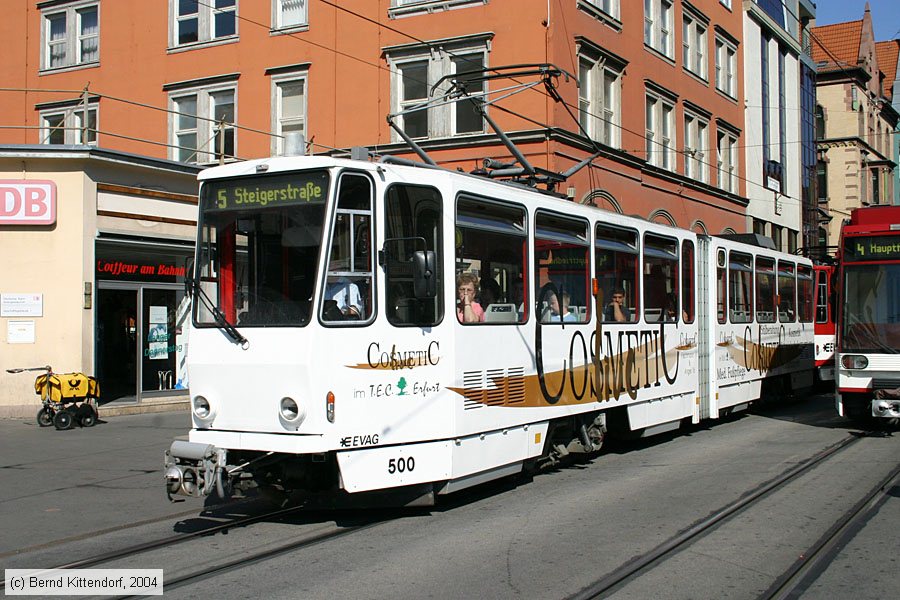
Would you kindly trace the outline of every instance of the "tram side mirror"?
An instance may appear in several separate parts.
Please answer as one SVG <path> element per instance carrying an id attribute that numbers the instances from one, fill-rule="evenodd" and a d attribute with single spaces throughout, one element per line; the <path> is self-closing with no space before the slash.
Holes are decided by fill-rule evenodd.
<path id="1" fill-rule="evenodd" d="M 430 299 L 436 297 L 437 291 L 435 266 L 436 267 L 434 251 L 416 251 L 412 253 L 414 294 L 417 299 Z"/>

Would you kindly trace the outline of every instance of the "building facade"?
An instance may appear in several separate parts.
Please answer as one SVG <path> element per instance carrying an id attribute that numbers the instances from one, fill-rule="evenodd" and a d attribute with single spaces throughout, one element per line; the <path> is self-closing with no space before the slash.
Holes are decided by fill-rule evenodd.
<path id="1" fill-rule="evenodd" d="M 99 377 L 102 402 L 172 401 L 185 394 L 187 383 L 183 361 L 188 341 L 180 333 L 185 314 L 184 291 L 185 264 L 194 247 L 197 212 L 196 166 L 82 146 L 0 146 L 0 252 L 4 257 L 0 290 L 0 417 L 34 416 L 40 401 L 33 390 L 34 373 L 10 374 L 5 369 L 51 365 L 56 373 L 85 372 Z"/>
<path id="2" fill-rule="evenodd" d="M 813 114 L 814 74 L 812 60 L 803 46 L 803 34 L 815 10 L 811 2 L 792 0 L 755 0 L 744 4 L 744 58 L 746 79 L 760 84 L 747 86 L 745 117 L 746 135 L 745 142 L 748 212 L 747 230 L 772 238 L 778 250 L 794 252 L 801 246 L 807 246 L 805 222 L 808 211 L 810 181 L 814 174 L 814 132 L 811 126 Z"/>
<path id="3" fill-rule="evenodd" d="M 0 96 L 3 115 L 0 143 L 80 143 L 200 165 L 282 153 L 291 134 L 302 133 L 310 153 L 345 152 L 352 146 L 364 146 L 375 152 L 412 155 L 384 118 L 426 99 L 441 76 L 510 64 L 553 63 L 572 76 L 559 79 L 559 103 L 541 88 L 500 101 L 487 110 L 537 167 L 563 171 L 593 153 L 598 157 L 563 187 L 571 199 L 712 234 L 746 229 L 744 94 L 742 4 L 728 0 L 644 0 L 568 0 L 561 2 L 517 2 L 513 13 L 505 0 L 394 0 L 335 2 L 325 0 L 221 1 L 210 3 L 177 0 L 149 3 L 138 0 L 21 0 L 22 7 L 0 25 L 4 39 L 21 39 L 0 62 L 0 75 L 9 86 Z M 511 158 L 484 121 L 460 103 L 397 118 L 440 164 L 472 171 L 485 158 Z M 508 82 L 489 81 L 471 92 L 493 99 Z"/>
<path id="4" fill-rule="evenodd" d="M 850 217 L 851 210 L 856 207 L 892 203 L 895 193 L 894 184 L 897 161 L 895 151 L 895 133 L 899 115 L 886 96 L 885 74 L 879 63 L 872 25 L 872 16 L 867 3 L 862 20 L 812 28 L 813 44 L 813 57 L 817 64 L 817 103 L 818 184 L 819 206 L 831 219 L 822 221 L 819 228 L 819 245 L 826 246 L 837 244 L 842 222 Z"/>

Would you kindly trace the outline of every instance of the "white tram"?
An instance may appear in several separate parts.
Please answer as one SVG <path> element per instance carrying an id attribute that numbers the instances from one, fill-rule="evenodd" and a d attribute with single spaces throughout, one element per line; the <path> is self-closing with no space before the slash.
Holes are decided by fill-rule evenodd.
<path id="1" fill-rule="evenodd" d="M 193 426 L 188 441 L 174 441 L 166 457 L 168 493 L 199 496 L 253 486 L 289 492 L 325 492 L 336 496 L 391 489 L 421 502 L 572 453 L 595 453 L 608 433 L 649 435 L 728 414 L 763 397 L 811 386 L 813 374 L 812 265 L 807 259 L 728 239 L 710 237 L 553 198 L 526 187 L 440 169 L 319 157 L 288 157 L 250 161 L 208 169 L 201 174 L 198 250 L 192 283 L 193 316 L 188 357 Z M 474 287 L 477 295 L 464 307 L 459 299 Z"/>

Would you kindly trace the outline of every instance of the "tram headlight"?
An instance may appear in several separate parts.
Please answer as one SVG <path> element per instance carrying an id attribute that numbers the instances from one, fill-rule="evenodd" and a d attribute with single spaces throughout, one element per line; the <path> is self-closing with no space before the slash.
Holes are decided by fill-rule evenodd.
<path id="1" fill-rule="evenodd" d="M 294 399 L 290 397 L 284 397 L 280 400 L 279 407 L 279 417 L 283 426 L 291 429 L 296 430 L 305 418 L 306 413 Z"/>
<path id="2" fill-rule="evenodd" d="M 868 367 L 868 358 L 862 355 L 848 354 L 841 357 L 841 365 L 847 369 L 864 369 Z"/>
<path id="3" fill-rule="evenodd" d="M 212 408 L 210 403 L 203 395 L 196 395 L 192 401 L 192 408 L 194 416 L 198 419 L 204 421 L 212 420 L 213 414 Z"/>

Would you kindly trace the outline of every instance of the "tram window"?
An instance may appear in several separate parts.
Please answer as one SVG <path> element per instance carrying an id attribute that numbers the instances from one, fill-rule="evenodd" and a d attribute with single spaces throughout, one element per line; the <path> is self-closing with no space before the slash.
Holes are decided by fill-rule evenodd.
<path id="1" fill-rule="evenodd" d="M 725 324 L 727 319 L 727 313 L 726 309 L 727 301 L 727 281 L 726 254 L 724 249 L 719 249 L 716 254 L 717 274 L 716 272 L 717 282 L 717 293 L 716 301 L 717 307 L 717 319 L 719 324 Z"/>
<path id="2" fill-rule="evenodd" d="M 590 316 L 589 259 L 588 223 L 547 213 L 540 211 L 535 217 L 534 280 L 540 318 L 543 323 L 587 322 Z"/>
<path id="3" fill-rule="evenodd" d="M 682 241 L 682 259 L 681 263 L 682 271 L 681 285 L 682 293 L 682 317 L 686 323 L 693 323 L 695 312 L 694 246 L 693 242 L 689 240 Z"/>
<path id="4" fill-rule="evenodd" d="M 816 272 L 816 310 L 815 323 L 827 323 L 829 319 L 828 311 L 829 305 L 828 280 L 828 273 L 822 269 Z"/>
<path id="5" fill-rule="evenodd" d="M 339 179 L 337 206 L 334 219 L 329 257 L 321 308 L 321 319 L 326 322 L 353 322 L 358 323 L 368 321 L 374 313 L 373 308 L 372 237 L 372 184 L 369 178 L 361 174 L 345 173 Z"/>
<path id="6" fill-rule="evenodd" d="M 678 240 L 648 234 L 644 237 L 643 260 L 643 278 L 644 318 L 646 322 L 674 322 L 678 320 Z"/>
<path id="7" fill-rule="evenodd" d="M 602 294 L 603 314 L 598 316 L 609 322 L 615 321 L 616 313 L 611 305 L 613 293 L 623 293 L 620 312 L 625 320 L 633 322 L 636 318 L 638 307 L 637 303 L 638 293 L 637 287 L 638 277 L 638 245 L 637 232 L 598 224 L 596 228 L 595 245 L 595 276 Z"/>
<path id="8" fill-rule="evenodd" d="M 753 318 L 752 295 L 753 276 L 752 265 L 752 258 L 749 254 L 745 254 L 731 251 L 729 255 L 729 315 L 731 323 L 746 323 L 751 322 Z"/>
<path id="9" fill-rule="evenodd" d="M 795 309 L 796 305 L 796 290 L 795 267 L 793 263 L 778 260 L 777 293 L 778 317 L 780 322 L 794 322 L 796 317 Z"/>
<path id="10" fill-rule="evenodd" d="M 328 174 L 324 171 L 300 171 L 292 173 L 223 180 L 205 183 L 201 192 L 200 252 L 197 265 L 202 288 L 210 298 L 215 298 L 218 311 L 238 327 L 305 326 L 313 315 L 312 297 L 317 279 L 316 267 L 322 245 L 326 198 L 329 186 Z M 261 205 L 236 203 L 237 192 L 249 190 L 281 198 L 280 192 L 310 183 L 320 192 L 312 200 L 286 199 Z M 197 323 L 201 326 L 211 326 L 217 322 L 217 313 L 198 306 Z"/>
<path id="11" fill-rule="evenodd" d="M 797 310 L 798 320 L 803 323 L 810 323 L 813 319 L 813 288 L 812 269 L 805 265 L 798 265 L 797 270 Z"/>
<path id="12" fill-rule="evenodd" d="M 459 321 L 465 324 L 494 323 L 523 323 L 527 317 L 525 251 L 527 237 L 525 208 L 466 195 L 458 197 L 456 220 L 456 254 L 455 261 L 458 287 L 474 287 L 475 298 L 468 308 L 460 290 L 456 290 L 456 314 Z"/>
<path id="13" fill-rule="evenodd" d="M 385 210 L 385 240 L 383 249 L 385 260 L 386 304 L 385 309 L 389 323 L 396 326 L 430 326 L 438 324 L 443 319 L 442 255 L 441 230 L 442 200 L 438 191 L 430 187 L 407 185 L 392 185 L 386 193 Z M 437 293 L 435 298 L 416 298 L 414 286 L 414 260 L 417 252 L 430 251 L 434 253 L 434 269 Z"/>
<path id="14" fill-rule="evenodd" d="M 756 262 L 756 305 L 757 321 L 761 323 L 769 323 L 775 321 L 775 310 L 776 306 L 775 301 L 776 290 L 775 263 L 774 259 L 761 257 L 757 257 Z"/>

